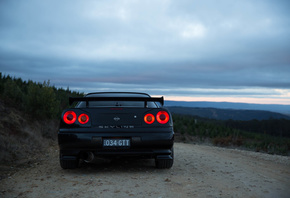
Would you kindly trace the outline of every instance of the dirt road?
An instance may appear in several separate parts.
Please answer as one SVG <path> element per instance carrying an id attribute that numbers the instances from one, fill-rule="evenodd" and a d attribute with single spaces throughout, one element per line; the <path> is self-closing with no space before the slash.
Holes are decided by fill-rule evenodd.
<path id="1" fill-rule="evenodd" d="M 86 165 L 79 169 L 73 170 L 63 170 L 59 167 L 57 146 L 50 148 L 47 156 L 38 163 L 33 164 L 33 166 L 17 172 L 13 174 L 9 177 L 0 181 L 0 197 L 38 197 L 139 197 L 220 197 L 286 197 L 290 198 L 290 157 L 278 156 L 239 150 L 218 148 L 209 146 L 177 143 L 175 145 L 175 161 L 172 169 L 161 170 L 155 169 L 153 160 L 143 160 L 133 161 L 129 160 L 115 161 L 107 161 L 101 160 L 95 164 Z"/>

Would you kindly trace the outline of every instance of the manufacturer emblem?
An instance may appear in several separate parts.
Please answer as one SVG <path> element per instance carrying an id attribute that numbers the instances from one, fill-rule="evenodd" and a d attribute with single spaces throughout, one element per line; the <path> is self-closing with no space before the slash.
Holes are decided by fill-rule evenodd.
<path id="1" fill-rule="evenodd" d="M 120 119 L 120 118 L 116 116 L 117 117 L 114 117 L 115 122 L 116 121 L 119 121 Z"/>

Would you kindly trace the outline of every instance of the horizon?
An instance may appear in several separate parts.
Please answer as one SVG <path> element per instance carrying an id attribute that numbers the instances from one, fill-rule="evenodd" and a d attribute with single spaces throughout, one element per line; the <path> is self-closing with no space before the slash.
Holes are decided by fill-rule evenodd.
<path id="1" fill-rule="evenodd" d="M 234 100 L 236 99 L 218 98 L 201 98 L 203 99 L 196 97 L 169 97 L 171 96 L 167 97 L 164 99 L 168 101 L 183 102 L 207 102 L 226 103 L 236 103 L 247 104 L 266 105 L 284 105 L 288 106 L 290 105 L 290 101 L 289 100 L 285 100 L 277 99 L 278 102 L 274 103 L 272 99 L 253 100 L 252 98 L 245 98 L 238 100 L 240 99 Z"/>
<path id="2" fill-rule="evenodd" d="M 163 95 L 157 94 L 153 94 L 151 95 L 149 91 L 149 94 L 153 97 L 159 97 L 163 96 L 165 101 L 188 102 L 210 102 L 223 103 L 221 102 L 230 103 L 240 103 L 247 104 L 268 105 L 290 105 L 290 101 L 289 99 L 285 99 L 277 98 L 276 99 L 270 98 L 246 98 L 224 97 L 204 97 L 196 96 L 198 97 L 181 96 Z M 1 71 L 0 74 L 3 76 L 9 76 L 12 78 L 20 78 L 24 81 L 30 81 L 30 80 L 37 83 L 50 82 L 50 86 L 54 86 L 58 89 L 65 89 L 69 88 L 70 91 L 74 91 L 86 94 L 92 92 L 113 92 L 117 90 L 112 90 L 104 89 L 97 91 L 84 91 L 87 89 L 83 88 L 72 88 L 68 85 L 67 87 L 63 87 L 57 86 L 52 82 L 49 80 L 45 80 L 41 82 L 34 81 L 33 79 L 24 79 L 20 77 L 16 76 L 13 76 L 9 74 L 3 74 Z M 125 90 L 127 89 L 120 91 L 121 92 L 138 92 L 147 93 L 142 89 L 133 91 Z"/>
<path id="3" fill-rule="evenodd" d="M 163 96 L 165 101 L 188 102 L 210 102 L 223 103 L 221 102 L 230 103 L 240 103 L 247 104 L 268 105 L 290 105 L 290 101 L 289 99 L 285 99 L 277 98 L 276 99 L 270 98 L 246 98 L 224 97 L 204 97 L 198 96 L 194 97 L 184 96 L 176 96 L 168 95 L 152 94 L 152 95 L 148 92 L 144 92 L 144 90 L 143 89 L 131 91 L 126 89 L 119 92 L 138 92 L 147 93 L 149 94 L 153 97 L 159 97 Z M 87 94 L 91 92 L 114 92 L 117 90 L 100 89 L 102 90 L 96 91 L 84 91 L 87 89 L 83 88 L 71 88 L 71 86 L 63 87 L 57 86 L 52 82 L 49 80 L 45 80 L 41 82 L 34 81 L 33 79 L 24 79 L 20 77 L 16 76 L 13 76 L 9 74 L 3 74 L 1 71 L 2 76 L 9 76 L 12 78 L 20 78 L 24 81 L 30 81 L 30 80 L 37 83 L 50 82 L 50 86 L 54 86 L 58 89 L 65 89 L 69 88 L 70 91 L 74 91 L 82 93 Z"/>

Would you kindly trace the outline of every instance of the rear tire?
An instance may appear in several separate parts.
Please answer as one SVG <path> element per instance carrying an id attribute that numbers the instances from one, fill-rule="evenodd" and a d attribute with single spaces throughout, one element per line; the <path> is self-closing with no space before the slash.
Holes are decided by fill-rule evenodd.
<path id="1" fill-rule="evenodd" d="M 174 150 L 172 146 L 171 151 L 171 155 L 169 155 L 173 158 L 171 159 L 155 159 L 155 162 L 156 168 L 161 169 L 168 169 L 172 167 L 173 166 L 174 158 Z"/>

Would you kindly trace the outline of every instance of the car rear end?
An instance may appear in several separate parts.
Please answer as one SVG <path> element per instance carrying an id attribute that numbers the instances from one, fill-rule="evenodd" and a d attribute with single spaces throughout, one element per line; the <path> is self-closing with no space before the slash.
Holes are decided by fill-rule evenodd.
<path id="1" fill-rule="evenodd" d="M 60 151 L 60 161 L 62 168 L 76 168 L 80 159 L 82 159 L 86 162 L 92 161 L 94 157 L 114 158 L 124 156 L 150 158 L 155 159 L 157 168 L 170 168 L 173 163 L 173 151 L 174 135 L 172 118 L 169 111 L 162 107 L 163 102 L 163 98 L 152 98 L 148 95 L 144 94 L 130 93 L 99 93 L 97 94 L 91 94 L 84 98 L 71 99 L 71 102 L 75 101 L 79 101 L 78 105 L 74 108 L 67 109 L 63 112 L 58 136 Z"/>

